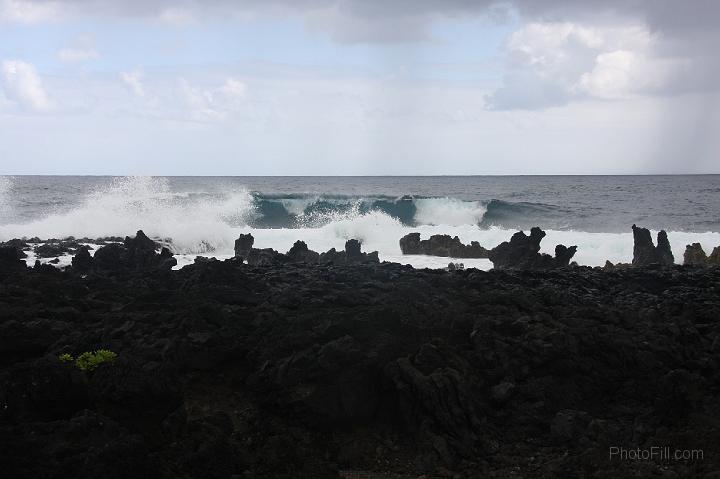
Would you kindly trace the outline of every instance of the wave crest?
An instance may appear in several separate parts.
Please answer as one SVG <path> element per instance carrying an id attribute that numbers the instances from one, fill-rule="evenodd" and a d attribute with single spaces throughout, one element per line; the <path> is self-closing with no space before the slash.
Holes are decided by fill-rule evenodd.
<path id="1" fill-rule="evenodd" d="M 2 237 L 20 237 L 61 238 L 70 236 L 94 238 L 109 236 L 125 236 L 141 229 L 150 236 L 171 242 L 176 252 L 204 252 L 227 248 L 235 227 L 244 226 L 254 213 L 253 199 L 249 192 L 242 190 L 220 197 L 201 195 L 192 195 L 171 192 L 166 179 L 147 177 L 125 177 L 114 179 L 109 185 L 92 191 L 79 206 L 68 211 L 56 211 L 41 219 L 25 224 L 3 225 Z"/>

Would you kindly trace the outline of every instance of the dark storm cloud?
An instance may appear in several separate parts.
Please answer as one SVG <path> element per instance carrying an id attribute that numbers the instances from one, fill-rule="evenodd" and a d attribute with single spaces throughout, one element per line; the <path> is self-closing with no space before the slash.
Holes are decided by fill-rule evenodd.
<path id="1" fill-rule="evenodd" d="M 198 11 L 229 10 L 241 12 L 285 8 L 301 14 L 321 9 L 333 9 L 348 17 L 379 20 L 398 17 L 472 15 L 486 13 L 488 8 L 499 8 L 516 7 L 525 17 L 562 20 L 572 17 L 610 13 L 640 17 L 653 27 L 667 31 L 678 31 L 716 28 L 720 23 L 720 2 L 712 0 L 508 0 L 328 0 L 152 0 L 20 0 L 16 3 L 38 4 L 59 4 L 83 13 L 100 14 L 154 15 L 168 8 L 188 8 Z"/>
<path id="2" fill-rule="evenodd" d="M 343 38 L 342 28 L 349 28 L 358 33 L 367 32 L 368 38 L 358 37 L 354 41 L 377 42 L 425 38 L 430 24 L 434 18 L 483 15 L 489 12 L 496 17 L 515 9 L 525 20 L 560 21 L 597 18 L 604 15 L 633 18 L 646 22 L 650 28 L 675 35 L 695 34 L 700 30 L 712 30 L 720 26 L 720 2 L 714 0 L 451 0 L 153 0 L 15 0 L 12 4 L 50 5 L 55 4 L 68 14 L 156 16 L 169 9 L 183 9 L 200 16 L 211 16 L 230 12 L 251 14 L 278 11 L 314 17 L 341 40 L 352 41 L 352 38 Z M 384 34 L 380 32 L 383 27 L 394 31 Z"/>

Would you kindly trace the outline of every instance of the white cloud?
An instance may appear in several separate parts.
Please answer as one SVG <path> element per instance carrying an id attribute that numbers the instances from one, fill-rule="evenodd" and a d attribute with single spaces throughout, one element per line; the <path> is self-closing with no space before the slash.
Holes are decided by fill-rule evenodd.
<path id="1" fill-rule="evenodd" d="M 56 2 L 51 1 L 43 2 L 37 2 L 21 0 L 0 0 L 0 22 L 11 22 L 16 23 L 31 24 L 57 20 L 61 15 L 60 5 Z"/>
<path id="2" fill-rule="evenodd" d="M 186 111 L 179 114 L 188 115 L 190 119 L 201 121 L 220 121 L 228 119 L 230 115 L 240 108 L 247 92 L 247 85 L 239 80 L 228 77 L 220 87 L 196 87 L 182 77 L 177 84 L 176 92 L 177 96 L 186 107 Z"/>
<path id="3" fill-rule="evenodd" d="M 502 86 L 486 98 L 489 109 L 536 109 L 563 105 L 572 101 L 588 99 L 617 99 L 637 95 L 651 95 L 675 93 L 682 90 L 681 85 L 687 80 L 681 75 L 687 70 L 692 60 L 663 55 L 658 51 L 659 35 L 642 25 L 631 25 L 616 27 L 581 25 L 568 22 L 558 23 L 531 23 L 511 35 L 506 47 L 507 67 Z"/>
<path id="4" fill-rule="evenodd" d="M 227 78 L 223 86 L 218 89 L 222 94 L 229 98 L 233 98 L 235 99 L 244 97 L 246 93 L 247 89 L 246 84 L 236 79 L 232 78 Z"/>
<path id="5" fill-rule="evenodd" d="M 591 72 L 585 73 L 581 76 L 577 90 L 585 92 L 592 96 L 603 98 L 614 98 L 624 96 L 633 89 L 633 70 L 638 63 L 637 54 L 627 50 L 619 50 L 612 52 L 597 55 L 595 66 Z"/>
<path id="6" fill-rule="evenodd" d="M 64 48 L 58 51 L 58 57 L 62 62 L 69 63 L 78 63 L 98 59 L 100 54 L 93 48 Z"/>
<path id="7" fill-rule="evenodd" d="M 661 58 L 653 55 L 647 51 L 639 51 L 618 50 L 598 55 L 592 70 L 582 75 L 576 87 L 576 92 L 583 92 L 591 97 L 609 99 L 615 99 L 627 97 L 634 94 L 657 94 L 679 92 L 679 83 L 685 83 L 685 80 L 681 78 L 686 70 L 692 67 L 692 61 L 688 59 L 668 58 Z"/>
<path id="8" fill-rule="evenodd" d="M 29 110 L 42 111 L 50 108 L 50 102 L 41 80 L 34 66 L 26 62 L 18 60 L 7 60 L 2 62 L 2 69 L 5 94 L 8 99 L 21 107 Z"/>
<path id="9" fill-rule="evenodd" d="M 93 37 L 89 35 L 82 35 L 78 37 L 68 46 L 59 50 L 57 54 L 59 60 L 66 63 L 79 63 L 97 59 L 101 56 L 100 55 L 95 46 L 95 41 Z"/>
<path id="10" fill-rule="evenodd" d="M 199 88 L 192 86 L 186 79 L 180 79 L 178 82 L 177 92 L 180 99 L 183 102 L 192 118 L 200 121 L 220 119 L 223 115 L 216 107 L 213 93 L 209 90 Z"/>
<path id="11" fill-rule="evenodd" d="M 246 106 L 248 88 L 246 83 L 232 76 L 222 77 L 214 74 L 209 78 L 189 72 L 190 77 L 169 77 L 160 73 L 146 80 L 143 72 L 136 70 L 122 73 L 121 78 L 127 89 L 133 93 L 134 101 L 123 104 L 118 111 L 154 120 L 206 123 L 219 123 L 229 121 Z"/>
<path id="12" fill-rule="evenodd" d="M 145 89 L 142 80 L 144 76 L 142 72 L 138 70 L 134 70 L 129 72 L 121 72 L 121 80 L 131 92 L 135 95 L 139 97 L 145 96 Z"/>
<path id="13" fill-rule="evenodd" d="M 181 27 L 194 24 L 197 22 L 195 14 L 189 9 L 176 7 L 169 7 L 160 12 L 159 19 L 164 23 L 175 26 Z"/>

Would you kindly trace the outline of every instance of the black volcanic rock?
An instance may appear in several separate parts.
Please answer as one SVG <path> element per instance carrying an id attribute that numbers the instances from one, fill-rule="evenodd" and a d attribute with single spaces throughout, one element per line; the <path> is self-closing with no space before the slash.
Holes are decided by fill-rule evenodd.
<path id="1" fill-rule="evenodd" d="M 708 265 L 715 266 L 720 266 L 720 246 L 718 246 L 714 248 L 712 252 L 708 258 Z"/>
<path id="2" fill-rule="evenodd" d="M 2 245 L 0 248 L 0 271 L 5 270 L 15 270 L 25 268 L 26 264 L 24 260 L 25 254 L 14 245 Z"/>
<path id="3" fill-rule="evenodd" d="M 246 259 L 249 266 L 276 266 L 289 263 L 322 264 L 373 263 L 379 263 L 378 251 L 364 254 L 361 250 L 361 242 L 352 238 L 346 242 L 344 251 L 339 252 L 333 248 L 326 252 L 320 253 L 310 250 L 304 241 L 296 241 L 286 255 L 269 248 L 259 249 L 250 247 L 255 242 L 251 234 L 241 235 L 235 243 L 235 249 L 236 257 Z"/>
<path id="4" fill-rule="evenodd" d="M 633 236 L 634 244 L 632 266 L 646 266 L 652 264 L 670 265 L 674 264 L 674 259 L 666 233 L 663 229 L 658 234 L 657 239 L 658 243 L 657 248 L 653 243 L 649 229 L 639 227 L 632 225 Z"/>
<path id="5" fill-rule="evenodd" d="M 710 256 L 707 256 L 699 242 L 687 245 L 684 254 L 684 265 L 705 266 L 720 266 L 720 246 L 714 248 Z"/>
<path id="6" fill-rule="evenodd" d="M 401 238 L 399 242 L 402 254 L 412 255 L 416 255 L 423 254 L 422 252 L 423 250 L 421 246 L 421 237 L 420 233 L 414 232 L 416 233 L 410 233 Z"/>
<path id="7" fill-rule="evenodd" d="M 15 238 L 5 242 L 0 242 L 0 248 L 9 247 L 15 248 L 17 251 L 17 258 L 24 258 L 28 256 L 24 251 L 31 249 L 31 248 L 27 241 L 20 239 Z"/>
<path id="8" fill-rule="evenodd" d="M 345 251 L 339 252 L 332 248 L 328 251 L 320 254 L 319 261 L 322 264 L 335 264 L 339 265 L 351 263 L 378 263 L 379 261 L 378 252 L 365 253 L 361 252 L 361 244 L 358 240 L 350 239 L 345 243 Z"/>
<path id="9" fill-rule="evenodd" d="M 298 240 L 294 244 L 291 248 L 286 255 L 290 261 L 294 262 L 305 263 L 317 263 L 320 256 L 317 252 L 310 250 L 305 242 Z"/>
<path id="10" fill-rule="evenodd" d="M 234 248 L 235 256 L 242 259 L 247 259 L 248 256 L 253 246 L 254 242 L 254 237 L 249 233 L 247 234 L 240 234 L 239 238 L 235 242 Z"/>
<path id="11" fill-rule="evenodd" d="M 344 252 L 339 252 L 334 248 L 332 248 L 326 252 L 320 253 L 319 259 L 319 263 L 324 264 L 344 264 L 346 258 Z"/>
<path id="12" fill-rule="evenodd" d="M 93 265 L 93 259 L 89 252 L 89 248 L 86 246 L 81 246 L 73 257 L 71 261 L 72 268 L 79 272 L 86 272 L 91 270 Z"/>
<path id="13" fill-rule="evenodd" d="M 683 264 L 687 265 L 704 266 L 707 264 L 707 256 L 700 243 L 694 243 L 690 245 L 687 245 L 684 253 L 683 260 Z"/>
<path id="14" fill-rule="evenodd" d="M 547 233 L 535 226 L 530 232 L 530 237 L 521 231 L 514 233 L 509 242 L 504 242 L 489 251 L 488 257 L 493 263 L 495 269 L 550 269 L 567 266 L 577 250 L 577 246 L 566 247 L 562 245 L 557 245 L 555 251 L 555 257 L 545 254 L 540 254 L 540 243 Z"/>
<path id="15" fill-rule="evenodd" d="M 120 244 L 109 244 L 98 249 L 94 254 L 92 264 L 99 270 L 111 271 L 112 270 L 120 269 L 124 266 L 121 262 L 125 254 L 125 248 Z"/>
<path id="16" fill-rule="evenodd" d="M 135 237 L 126 236 L 123 245 L 127 253 L 127 261 L 131 264 L 143 266 L 154 262 L 156 255 L 156 251 L 158 247 L 155 242 L 146 236 L 142 230 L 138 230 Z"/>
<path id="17" fill-rule="evenodd" d="M 91 376 L 88 387 L 89 397 L 99 412 L 135 429 L 151 433 L 160 429 L 163 421 L 182 404 L 181 383 L 176 371 L 168 365 L 156 362 L 142 363 L 131 357 L 122 357 L 111 364 L 102 365 Z"/>
<path id="18" fill-rule="evenodd" d="M 559 266 L 565 266 L 569 265 L 570 261 L 576 252 L 578 247 L 576 246 L 567 247 L 561 244 L 555 246 L 555 264 Z"/>
<path id="19" fill-rule="evenodd" d="M 673 255 L 666 231 L 662 230 L 658 232 L 657 239 L 657 245 L 656 250 L 658 257 L 658 263 L 666 265 L 670 265 L 674 264 L 674 255 Z"/>
<path id="20" fill-rule="evenodd" d="M 284 255 L 270 248 L 261 249 L 251 248 L 246 257 L 248 264 L 252 266 L 266 266 L 264 267 L 280 265 L 287 262 L 288 258 Z"/>
<path id="21" fill-rule="evenodd" d="M 645 228 L 640 228 L 633 224 L 632 228 L 634 245 L 633 248 L 633 257 L 632 264 L 638 266 L 656 263 L 658 262 L 658 256 L 649 230 Z"/>
<path id="22" fill-rule="evenodd" d="M 79 242 L 73 238 L 68 238 L 63 240 L 51 239 L 33 249 L 38 258 L 49 258 L 61 256 L 70 253 L 74 253 L 80 246 Z"/>
<path id="23" fill-rule="evenodd" d="M 470 245 L 466 245 L 461 242 L 457 236 L 451 237 L 448 235 L 432 235 L 428 240 L 420 240 L 420 233 L 410 233 L 399 240 L 400 247 L 403 254 L 412 255 L 426 255 L 444 257 L 469 258 L 488 258 L 488 250 L 484 249 L 477 241 L 472 241 Z"/>
<path id="24" fill-rule="evenodd" d="M 720 468 L 720 456 L 707 453 L 701 462 L 607 461 L 608 444 L 681 444 L 682 448 L 715 451 L 720 447 L 715 417 L 719 417 L 720 268 L 563 268 L 552 270 L 419 270 L 391 263 L 347 262 L 346 251 L 334 252 L 335 263 L 291 262 L 306 253 L 300 244 L 279 263 L 259 267 L 235 261 L 202 260 L 173 272 L 126 267 L 121 274 L 75 274 L 75 267 L 52 274 L 25 268 L 0 276 L 0 461 L 3 477 L 180 477 L 335 478 L 357 473 L 358 477 L 650 477 L 658 470 L 668 477 L 709 477 Z M 88 373 L 58 359 L 61 353 L 79 354 L 103 348 L 117 352 L 117 359 Z M 529 264 L 538 263 L 540 230 L 513 242 Z M 552 261 L 569 261 L 572 248 L 558 248 Z M 123 243 L 118 250 L 120 261 L 129 255 Z"/>
<path id="25" fill-rule="evenodd" d="M 87 260 L 88 252 L 80 252 L 80 258 L 72 263 L 78 265 L 77 272 L 86 272 L 88 265 L 92 265 L 94 271 L 109 273 L 131 270 L 169 270 L 178 263 L 168 248 L 162 247 L 160 254 L 156 252 L 157 245 L 139 229 L 135 237 L 126 237 L 123 243 L 110 243 L 98 249 L 90 261 Z"/>
<path id="26" fill-rule="evenodd" d="M 347 261 L 358 261 L 362 259 L 361 244 L 358 240 L 354 239 L 350 239 L 346 241 L 345 248 L 345 252 Z"/>

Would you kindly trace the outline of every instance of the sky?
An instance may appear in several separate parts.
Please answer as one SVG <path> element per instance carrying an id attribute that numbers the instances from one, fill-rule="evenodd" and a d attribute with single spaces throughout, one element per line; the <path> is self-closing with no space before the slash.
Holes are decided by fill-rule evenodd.
<path id="1" fill-rule="evenodd" d="M 424 175 L 720 173 L 720 55 L 720 2 L 707 0 L 207 0 L 0 0 L 0 174 L 237 175 Z"/>

